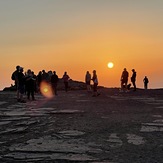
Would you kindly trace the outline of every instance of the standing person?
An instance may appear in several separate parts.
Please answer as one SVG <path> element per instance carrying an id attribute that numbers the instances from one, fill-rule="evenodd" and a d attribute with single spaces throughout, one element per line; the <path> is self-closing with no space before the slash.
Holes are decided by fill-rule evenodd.
<path id="1" fill-rule="evenodd" d="M 37 89 L 37 82 L 36 84 L 37 77 L 34 72 L 33 70 L 32 73 L 32 74 L 34 82 L 34 91 L 36 94 L 38 90 Z"/>
<path id="2" fill-rule="evenodd" d="M 26 87 L 27 95 L 27 99 L 30 100 L 30 96 L 32 96 L 32 100 L 35 100 L 34 94 L 35 88 L 35 83 L 36 79 L 35 79 L 33 74 L 31 70 L 29 69 L 28 68 L 26 79 Z"/>
<path id="3" fill-rule="evenodd" d="M 92 76 L 93 84 L 93 97 L 95 97 L 99 95 L 100 95 L 97 90 L 98 82 L 98 76 L 97 78 L 96 70 L 93 70 L 93 78 Z"/>
<path id="4" fill-rule="evenodd" d="M 146 75 L 144 79 L 143 78 L 144 85 L 144 89 L 147 90 L 148 89 L 148 85 L 149 81 Z"/>
<path id="5" fill-rule="evenodd" d="M 91 73 L 90 75 L 89 71 L 87 71 L 85 77 L 85 81 L 88 93 L 89 92 L 91 91 L 91 84 L 90 86 L 91 80 Z"/>
<path id="6" fill-rule="evenodd" d="M 17 67 L 16 65 L 16 69 L 12 74 L 11 79 L 14 80 L 15 85 L 17 93 L 16 91 L 17 100 L 19 101 L 19 96 L 18 83 L 18 75 L 20 67 L 19 64 Z"/>
<path id="7" fill-rule="evenodd" d="M 42 79 L 42 71 L 39 71 L 39 72 L 36 78 L 37 92 L 41 93 L 40 92 L 40 86 Z"/>
<path id="8" fill-rule="evenodd" d="M 135 69 L 132 69 L 133 75 L 132 73 L 131 81 L 133 85 L 134 89 L 135 92 L 136 90 L 136 82 L 135 84 L 136 80 L 136 73 Z"/>
<path id="9" fill-rule="evenodd" d="M 129 74 L 126 68 L 124 68 L 124 69 L 121 76 L 121 89 L 123 92 L 124 88 L 124 83 L 125 85 L 125 89 L 127 92 L 127 86 Z"/>
<path id="10" fill-rule="evenodd" d="M 23 73 L 23 68 L 21 67 L 19 68 L 18 79 L 18 89 L 19 93 L 18 102 L 26 103 L 25 102 L 27 101 L 23 100 L 23 96 L 25 89 L 25 75 Z"/>
<path id="11" fill-rule="evenodd" d="M 42 81 L 48 82 L 49 75 L 48 74 L 45 70 L 42 70 Z"/>
<path id="12" fill-rule="evenodd" d="M 67 72 L 64 72 L 64 74 L 62 78 L 65 86 L 65 90 L 67 93 L 68 89 L 68 82 L 70 78 L 67 74 Z"/>
<path id="13" fill-rule="evenodd" d="M 53 71 L 53 73 L 51 77 L 51 82 L 53 90 L 53 92 L 56 96 L 57 94 L 57 84 L 59 79 L 58 78 L 58 74 L 57 76 L 56 71 Z"/>
<path id="14" fill-rule="evenodd" d="M 51 77 L 53 74 L 53 72 L 51 71 L 52 70 L 48 71 L 47 75 L 48 73 L 48 77 L 47 80 L 49 84 L 51 81 Z"/>

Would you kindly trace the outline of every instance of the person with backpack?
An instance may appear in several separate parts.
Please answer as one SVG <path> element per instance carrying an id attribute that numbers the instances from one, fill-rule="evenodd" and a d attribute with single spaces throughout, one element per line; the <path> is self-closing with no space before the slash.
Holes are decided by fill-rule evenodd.
<path id="1" fill-rule="evenodd" d="M 17 100 L 19 100 L 19 96 L 18 85 L 18 75 L 20 67 L 18 64 L 16 67 L 16 70 L 12 73 L 11 78 L 14 82 L 16 88 L 16 92 Z"/>
<path id="2" fill-rule="evenodd" d="M 124 68 L 124 69 L 121 76 L 121 91 L 128 91 L 127 88 L 128 80 L 129 74 L 126 68 Z M 125 84 L 125 88 L 123 87 Z"/>

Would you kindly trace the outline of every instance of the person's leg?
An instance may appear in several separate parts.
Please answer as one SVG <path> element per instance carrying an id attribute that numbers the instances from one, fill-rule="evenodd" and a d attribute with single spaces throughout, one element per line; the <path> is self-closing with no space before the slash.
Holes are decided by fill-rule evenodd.
<path id="1" fill-rule="evenodd" d="M 147 84 L 145 82 L 144 87 L 146 91 L 147 88 Z"/>
<path id="2" fill-rule="evenodd" d="M 24 90 L 24 85 L 23 84 L 19 87 L 20 95 L 20 102 L 24 102 L 23 103 L 27 101 L 23 100 Z"/>
<path id="3" fill-rule="evenodd" d="M 33 88 L 31 91 L 32 100 L 35 100 L 34 94 L 35 90 Z"/>
<path id="4" fill-rule="evenodd" d="M 93 90 L 94 94 L 93 92 L 93 97 L 100 95 L 100 93 L 98 93 L 97 88 L 97 84 L 94 84 L 93 86 Z"/>
<path id="5" fill-rule="evenodd" d="M 128 92 L 127 85 L 128 82 L 126 80 L 125 85 L 125 91 Z"/>
<path id="6" fill-rule="evenodd" d="M 65 90 L 67 93 L 68 89 L 68 82 L 65 82 Z"/>
<path id="7" fill-rule="evenodd" d="M 135 81 L 133 81 L 134 91 L 136 91 L 136 85 Z"/>
<path id="8" fill-rule="evenodd" d="M 28 87 L 27 92 L 27 99 L 30 100 L 30 91 Z"/>
<path id="9" fill-rule="evenodd" d="M 93 97 L 97 96 L 96 95 L 96 90 L 97 92 L 96 88 L 96 84 L 94 84 L 93 87 Z"/>
<path id="10" fill-rule="evenodd" d="M 17 101 L 19 101 L 20 100 L 19 87 L 17 82 L 15 82 L 16 91 Z"/>
<path id="11" fill-rule="evenodd" d="M 57 83 L 54 84 L 54 90 L 56 96 L 57 94 Z"/>

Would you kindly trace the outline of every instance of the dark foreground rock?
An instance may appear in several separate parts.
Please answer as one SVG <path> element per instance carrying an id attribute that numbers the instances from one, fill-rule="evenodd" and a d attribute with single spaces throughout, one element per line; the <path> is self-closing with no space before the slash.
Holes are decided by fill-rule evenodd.
<path id="1" fill-rule="evenodd" d="M 40 95 L 36 95 L 36 101 L 29 101 L 26 103 L 16 103 L 15 92 L 0 92 L 0 147 L 0 162 L 31 162 L 40 162 L 44 163 L 49 162 L 66 162 L 91 162 L 95 163 L 99 162 L 116 163 L 151 163 L 162 162 L 163 158 L 163 90 L 150 90 L 146 91 L 142 90 L 138 90 L 137 92 L 119 93 L 118 89 L 100 89 L 101 96 L 93 97 L 91 93 L 87 93 L 86 90 L 71 91 L 67 93 L 63 91 L 58 91 L 58 96 L 48 99 Z"/>

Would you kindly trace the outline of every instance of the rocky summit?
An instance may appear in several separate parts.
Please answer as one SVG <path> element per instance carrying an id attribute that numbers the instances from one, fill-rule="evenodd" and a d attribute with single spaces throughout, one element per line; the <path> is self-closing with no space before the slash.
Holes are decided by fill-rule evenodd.
<path id="1" fill-rule="evenodd" d="M 20 103 L 16 101 L 16 92 L 12 91 L 5 91 L 0 92 L 0 149 L 0 163 L 12 163 L 27 162 L 31 163 L 35 162 L 46 163 L 50 162 L 63 163 L 71 162 L 74 163 L 78 162 L 105 163 L 161 163 L 163 159 L 163 90 L 141 90 L 139 89 L 135 92 L 119 92 L 119 90 L 115 88 L 111 89 L 99 88 L 100 96 L 96 97 L 92 97 L 92 93 L 85 90 L 66 91 L 58 91 L 58 95 L 51 98 L 46 98 L 40 94 L 36 94 L 36 101 L 28 101 L 25 103 Z"/>

